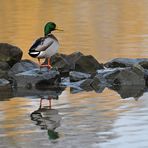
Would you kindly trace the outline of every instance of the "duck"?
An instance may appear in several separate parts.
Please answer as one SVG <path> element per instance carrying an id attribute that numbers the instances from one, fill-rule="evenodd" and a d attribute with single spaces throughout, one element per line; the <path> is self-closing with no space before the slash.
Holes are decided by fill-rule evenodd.
<path id="1" fill-rule="evenodd" d="M 63 31 L 62 29 L 58 29 L 55 23 L 53 22 L 47 22 L 45 26 L 44 27 L 44 37 L 41 37 L 39 38 L 35 41 L 34 42 L 30 48 L 28 54 L 33 58 L 37 58 L 39 63 L 40 67 L 48 67 L 49 69 L 52 68 L 50 60 L 51 56 L 55 55 L 58 51 L 59 46 L 59 42 L 57 38 L 52 34 L 52 31 Z M 47 59 L 47 64 L 42 65 L 40 59 Z"/>

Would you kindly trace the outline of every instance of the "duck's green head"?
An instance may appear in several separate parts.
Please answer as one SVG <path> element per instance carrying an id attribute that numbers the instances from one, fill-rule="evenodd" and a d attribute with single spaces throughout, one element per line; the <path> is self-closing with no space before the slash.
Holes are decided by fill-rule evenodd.
<path id="1" fill-rule="evenodd" d="M 49 22 L 47 23 L 46 24 L 44 28 L 44 35 L 46 36 L 50 33 L 55 30 L 62 31 L 64 31 L 56 28 L 56 24 L 53 22 Z"/>

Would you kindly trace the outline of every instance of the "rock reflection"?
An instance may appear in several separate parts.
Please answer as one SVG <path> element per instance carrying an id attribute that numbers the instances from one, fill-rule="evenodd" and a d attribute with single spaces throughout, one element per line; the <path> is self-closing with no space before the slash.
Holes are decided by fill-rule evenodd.
<path id="1" fill-rule="evenodd" d="M 43 106 L 43 108 L 41 104 L 40 103 L 39 109 L 38 109 L 33 112 L 32 112 L 30 116 L 32 121 L 35 121 L 35 124 L 41 128 L 43 130 L 47 130 L 48 137 L 51 141 L 52 140 L 59 138 L 59 133 L 54 130 L 60 126 L 61 116 L 59 114 L 58 110 L 54 109 L 51 109 L 51 106 Z M 51 96 L 49 96 L 47 97 L 51 99 Z M 40 99 L 43 100 L 43 98 Z M 53 97 L 52 99 L 54 99 Z"/>
<path id="2" fill-rule="evenodd" d="M 0 101 L 6 101 L 11 100 L 9 99 L 13 97 L 13 92 L 11 87 L 7 86 L 5 87 L 0 87 Z"/>

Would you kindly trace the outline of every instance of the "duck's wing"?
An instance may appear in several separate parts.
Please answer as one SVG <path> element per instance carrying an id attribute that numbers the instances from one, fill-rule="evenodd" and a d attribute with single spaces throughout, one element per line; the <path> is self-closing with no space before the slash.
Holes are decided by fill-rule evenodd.
<path id="1" fill-rule="evenodd" d="M 44 37 L 40 37 L 42 38 L 37 39 L 34 43 L 29 50 L 30 51 L 40 51 L 38 52 L 43 51 L 44 51 L 53 44 L 54 41 L 52 40 L 50 40 Z"/>

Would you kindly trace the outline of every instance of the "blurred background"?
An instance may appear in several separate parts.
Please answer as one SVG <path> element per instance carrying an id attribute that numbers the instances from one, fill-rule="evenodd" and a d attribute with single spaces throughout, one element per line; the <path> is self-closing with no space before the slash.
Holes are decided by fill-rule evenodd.
<path id="1" fill-rule="evenodd" d="M 24 52 L 23 58 L 31 59 L 28 54 L 28 50 L 33 42 L 35 40 L 39 37 L 43 36 L 43 30 L 44 26 L 48 21 L 52 21 L 56 23 L 58 27 L 64 30 L 64 32 L 54 32 L 55 36 L 58 38 L 61 45 L 59 51 L 63 53 L 69 54 L 76 51 L 80 51 L 86 54 L 91 54 L 97 58 L 99 62 L 104 62 L 118 57 L 122 57 L 137 58 L 147 57 L 148 39 L 148 0 L 140 0 L 142 1 L 134 0 L 87 0 L 83 1 L 75 0 L 34 0 L 0 0 L 0 42 L 7 42 L 11 44 L 15 45 L 21 48 Z"/>

